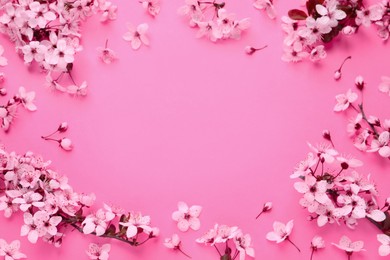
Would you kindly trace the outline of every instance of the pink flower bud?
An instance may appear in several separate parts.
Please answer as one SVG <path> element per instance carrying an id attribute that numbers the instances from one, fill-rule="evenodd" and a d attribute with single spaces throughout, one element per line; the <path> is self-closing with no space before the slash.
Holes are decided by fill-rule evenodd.
<path id="1" fill-rule="evenodd" d="M 334 74 L 334 78 L 335 80 L 339 80 L 341 77 L 341 73 L 340 69 L 338 70 L 336 70 Z"/>
<path id="2" fill-rule="evenodd" d="M 67 151 L 69 151 L 73 149 L 73 145 L 71 140 L 68 138 L 62 138 L 59 142 L 61 148 Z"/>
<path id="3" fill-rule="evenodd" d="M 364 79 L 363 77 L 359 75 L 359 76 L 356 77 L 355 82 L 356 87 L 361 91 L 362 91 L 365 85 Z"/>
<path id="4" fill-rule="evenodd" d="M 245 49 L 246 54 L 251 55 L 255 53 L 256 51 L 256 49 L 255 48 L 250 46 L 246 46 Z"/>
<path id="5" fill-rule="evenodd" d="M 60 132 L 64 132 L 67 131 L 68 127 L 68 123 L 66 122 L 62 122 L 58 128 L 59 133 Z"/>
<path id="6" fill-rule="evenodd" d="M 345 35 L 351 35 L 355 33 L 356 32 L 356 28 L 351 26 L 347 26 L 342 29 L 342 33 Z"/>
<path id="7" fill-rule="evenodd" d="M 0 88 L 0 95 L 3 96 L 7 95 L 7 91 L 6 88 L 2 87 L 4 88 Z"/>

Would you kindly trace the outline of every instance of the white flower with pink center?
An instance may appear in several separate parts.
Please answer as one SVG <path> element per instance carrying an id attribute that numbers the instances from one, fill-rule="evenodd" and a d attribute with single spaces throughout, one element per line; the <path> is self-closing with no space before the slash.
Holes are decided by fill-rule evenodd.
<path id="1" fill-rule="evenodd" d="M 198 205 L 194 205 L 190 207 L 184 202 L 179 202 L 178 205 L 178 211 L 173 212 L 172 217 L 172 219 L 178 222 L 177 226 L 179 230 L 184 232 L 188 230 L 190 228 L 194 230 L 198 230 L 200 227 L 200 222 L 199 217 L 202 210 L 202 207 Z"/>

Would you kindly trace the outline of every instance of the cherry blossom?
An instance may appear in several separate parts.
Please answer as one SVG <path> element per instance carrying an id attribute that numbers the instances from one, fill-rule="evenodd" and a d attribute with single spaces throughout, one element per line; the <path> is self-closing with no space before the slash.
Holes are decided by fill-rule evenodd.
<path id="1" fill-rule="evenodd" d="M 234 14 L 227 11 L 225 7 L 226 3 L 224 2 L 219 3 L 215 2 L 207 1 L 185 0 L 186 4 L 178 9 L 178 14 L 189 17 L 189 23 L 191 27 L 198 28 L 197 38 L 206 37 L 211 41 L 215 42 L 220 40 L 231 39 L 240 39 L 242 32 L 246 30 L 250 27 L 250 23 L 249 18 L 237 19 Z"/>
<path id="2" fill-rule="evenodd" d="M 338 244 L 334 243 L 331 244 L 335 245 L 338 248 L 344 251 L 345 251 L 348 256 L 348 259 L 350 259 L 351 255 L 356 252 L 365 251 L 365 249 L 363 249 L 364 245 L 364 243 L 363 241 L 359 241 L 353 242 L 346 236 L 342 236 Z"/>
<path id="3" fill-rule="evenodd" d="M 382 80 L 379 86 L 379 90 L 384 93 L 389 95 L 390 97 L 390 77 L 383 76 L 381 79 Z"/>
<path id="4" fill-rule="evenodd" d="M 24 254 L 20 252 L 20 242 L 21 241 L 17 240 L 12 241 L 9 245 L 4 239 L 0 239 L 0 256 L 4 256 L 5 258 L 3 259 L 8 260 L 12 260 L 26 258 L 28 257 Z"/>
<path id="5" fill-rule="evenodd" d="M 37 108 L 33 103 L 33 102 L 35 98 L 35 92 L 31 91 L 32 92 L 26 92 L 26 90 L 24 87 L 20 87 L 19 89 L 19 93 L 17 97 L 20 98 L 22 104 L 27 110 L 31 111 L 35 111 Z"/>
<path id="6" fill-rule="evenodd" d="M 351 104 L 357 100 L 358 96 L 356 93 L 355 93 L 351 91 L 353 90 L 349 89 L 346 94 L 342 94 L 336 95 L 336 99 L 337 103 L 334 108 L 334 111 L 338 112 L 346 110 Z"/>
<path id="7" fill-rule="evenodd" d="M 200 227 L 200 222 L 199 217 L 202 210 L 202 206 L 194 205 L 190 207 L 184 202 L 178 202 L 178 211 L 173 212 L 172 215 L 172 219 L 178 222 L 177 226 L 179 230 L 184 232 L 188 230 L 190 228 L 194 230 L 198 230 Z"/>
<path id="8" fill-rule="evenodd" d="M 139 234 L 141 232 L 145 232 L 146 234 L 150 234 L 153 232 L 153 228 L 150 225 L 150 217 L 148 216 L 144 216 L 143 217 L 141 213 L 130 213 L 126 221 L 124 222 L 120 222 L 120 226 L 121 225 L 128 228 L 127 229 L 126 234 L 127 238 L 132 238 Z"/>
<path id="9" fill-rule="evenodd" d="M 313 258 L 314 252 L 315 252 L 319 249 L 325 248 L 325 243 L 322 237 L 318 236 L 314 236 L 311 242 L 311 255 L 310 260 L 314 259 Z"/>
<path id="10" fill-rule="evenodd" d="M 94 243 L 90 243 L 88 247 L 88 250 L 86 250 L 86 253 L 90 259 L 105 260 L 109 259 L 109 254 L 111 247 L 111 245 L 109 244 L 103 244 L 102 246 L 98 246 L 100 245 Z"/>
<path id="11" fill-rule="evenodd" d="M 177 234 L 173 234 L 171 238 L 166 238 L 164 241 L 164 246 L 170 249 L 176 250 L 180 252 L 189 258 L 192 258 L 189 255 L 184 252 L 181 248 L 181 242 L 180 238 Z"/>
<path id="12" fill-rule="evenodd" d="M 282 17 L 283 22 L 282 27 L 286 34 L 284 42 L 285 48 L 282 60 L 289 62 L 295 62 L 303 60 L 308 57 L 313 63 L 326 58 L 326 43 L 331 42 L 340 35 L 350 35 L 356 33 L 360 26 L 369 26 L 373 24 L 377 27 L 378 36 L 384 40 L 388 39 L 390 32 L 390 15 L 388 11 L 388 2 L 384 1 L 381 3 L 368 6 L 362 1 L 349 0 L 345 1 L 335 0 L 316 1 L 312 0 L 308 0 L 304 6 L 304 10 L 298 9 L 289 10 L 288 17 Z M 297 54 L 308 53 L 312 55 L 303 55 L 286 58 L 292 53 L 290 48 L 298 43 L 301 47 Z M 335 71 L 334 77 L 337 81 L 341 76 L 341 68 Z M 265 0 L 260 1 L 265 3 Z"/>
<path id="13" fill-rule="evenodd" d="M 249 234 L 245 234 L 245 236 L 240 229 L 239 231 L 233 240 L 239 253 L 239 258 L 240 260 L 244 260 L 246 256 L 247 255 L 251 257 L 255 257 L 255 252 L 253 246 L 252 248 L 251 238 Z"/>
<path id="14" fill-rule="evenodd" d="M 20 155 L 14 152 L 9 153 L 0 147 L 0 160 L 3 166 L 0 170 L 2 175 L 3 187 L 0 191 L 0 211 L 4 211 L 4 216 L 9 217 L 18 211 L 24 211 L 24 222 L 20 232 L 21 236 L 26 236 L 31 243 L 35 243 L 40 239 L 57 247 L 61 245 L 67 230 L 76 230 L 83 234 L 90 234 L 101 237 L 115 239 L 133 246 L 140 246 L 159 234 L 158 228 L 150 226 L 150 217 L 142 217 L 141 213 L 134 214 L 105 205 L 103 208 L 92 211 L 87 209 L 93 205 L 95 198 L 95 194 L 76 193 L 69 184 L 67 178 L 50 168 L 50 161 L 44 161 L 43 158 L 30 152 Z M 68 124 L 63 121 L 53 134 L 66 131 Z M 126 231 L 132 232 L 135 228 L 137 236 L 127 237 Z"/>
<path id="15" fill-rule="evenodd" d="M 292 231 L 293 227 L 293 220 L 291 220 L 285 224 L 278 221 L 274 221 L 273 226 L 274 231 L 268 232 L 266 236 L 266 238 L 270 241 L 275 241 L 276 243 L 280 243 L 286 240 L 286 241 L 290 242 L 300 253 L 300 249 L 291 241 L 289 237 Z"/>
<path id="16" fill-rule="evenodd" d="M 343 101 L 341 96 L 340 101 L 336 106 L 339 107 L 340 111 L 345 108 L 352 107 L 357 114 L 355 118 L 351 119 L 347 127 L 347 131 L 353 140 L 354 146 L 362 151 L 369 152 L 373 152 L 377 153 L 382 157 L 390 159 L 389 137 L 390 127 L 390 120 L 388 119 L 381 120 L 377 117 L 372 115 L 367 115 L 364 109 L 362 102 L 356 106 L 350 103 L 357 100 L 358 96 L 354 93 L 349 95 L 350 101 L 346 94 Z M 362 76 L 358 76 L 355 81 L 355 86 L 362 92 L 366 84 Z M 344 102 L 344 108 L 342 105 Z M 352 93 L 351 90 L 348 91 Z"/>
<path id="17" fill-rule="evenodd" d="M 158 15 L 160 11 L 160 5 L 159 0 L 141 0 L 140 2 L 142 5 L 152 17 L 154 17 Z"/>
<path id="18" fill-rule="evenodd" d="M 387 235 L 383 234 L 379 234 L 377 235 L 377 239 L 381 244 L 379 248 L 378 247 L 378 252 L 380 256 L 388 256 L 390 253 L 390 237 Z"/>
<path id="19" fill-rule="evenodd" d="M 255 253 L 253 248 L 251 244 L 251 238 L 249 234 L 244 234 L 241 229 L 235 226 L 229 226 L 225 225 L 215 224 L 213 228 L 211 229 L 201 237 L 195 240 L 196 242 L 211 246 L 213 246 L 217 251 L 221 259 L 234 259 L 239 256 L 239 260 L 244 260 L 246 256 L 254 257 Z M 230 247 L 228 242 L 233 240 L 235 247 L 236 251 L 234 252 Z M 224 251 L 220 250 L 218 244 L 224 247 Z"/>
<path id="20" fill-rule="evenodd" d="M 253 4 L 254 8 L 261 10 L 265 10 L 267 14 L 270 19 L 274 19 L 276 18 L 276 14 L 274 6 L 272 0 L 255 0 L 255 2 Z"/>
<path id="21" fill-rule="evenodd" d="M 134 28 L 131 24 L 127 24 L 128 32 L 127 32 L 123 35 L 123 39 L 130 42 L 133 49 L 135 50 L 139 49 L 142 44 L 149 46 L 149 40 L 147 36 L 146 37 L 146 33 L 149 27 L 147 23 L 143 23 Z"/>
<path id="22" fill-rule="evenodd" d="M 104 48 L 102 47 L 97 48 L 98 54 L 99 52 L 99 58 L 106 64 L 110 64 L 115 60 L 117 59 L 116 53 L 111 49 L 107 47 L 108 40 L 107 40 Z"/>
<path id="23" fill-rule="evenodd" d="M 316 159 L 311 151 L 306 160 L 302 161 L 297 169 L 290 177 L 299 179 L 294 184 L 294 188 L 303 195 L 299 202 L 300 205 L 307 209 L 310 214 L 309 220 L 316 220 L 318 226 L 322 227 L 328 224 L 339 223 L 344 222 L 349 228 L 355 228 L 359 219 L 369 218 L 374 222 L 380 223 L 386 219 L 384 211 L 379 209 L 376 198 L 377 192 L 374 184 L 369 180 L 370 176 L 363 176 L 356 171 L 356 168 L 362 166 L 362 162 L 349 155 L 341 155 L 336 149 L 330 149 L 333 155 L 324 156 L 326 149 L 315 149 Z M 329 137 L 325 140 L 331 141 L 330 132 L 328 132 Z M 326 148 L 326 145 L 321 146 Z M 314 147 L 309 145 L 312 149 Z"/>

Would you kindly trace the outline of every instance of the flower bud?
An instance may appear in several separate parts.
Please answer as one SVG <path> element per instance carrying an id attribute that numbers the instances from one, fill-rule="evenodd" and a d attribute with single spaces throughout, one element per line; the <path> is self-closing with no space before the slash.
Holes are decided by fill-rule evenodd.
<path id="1" fill-rule="evenodd" d="M 3 96 L 7 95 L 7 89 L 3 87 L 1 88 L 0 89 L 0 95 Z"/>
<path id="2" fill-rule="evenodd" d="M 245 49 L 246 54 L 251 55 L 255 53 L 256 51 L 256 49 L 255 48 L 250 46 L 246 46 Z"/>
<path id="3" fill-rule="evenodd" d="M 341 77 L 341 70 L 339 69 L 340 70 L 336 70 L 334 74 L 334 78 L 335 80 L 339 80 Z"/>
<path id="4" fill-rule="evenodd" d="M 362 91 L 365 85 L 364 79 L 363 77 L 359 75 L 359 76 L 356 77 L 355 82 L 356 87 L 361 91 Z"/>
<path id="5" fill-rule="evenodd" d="M 66 122 L 62 122 L 58 128 L 59 133 L 60 132 L 64 132 L 67 131 L 68 127 L 68 123 Z"/>
<path id="6" fill-rule="evenodd" d="M 68 138 L 62 138 L 59 142 L 60 147 L 65 150 L 68 151 L 72 150 L 73 148 L 73 146 L 72 141 Z"/>
<path id="7" fill-rule="evenodd" d="M 345 35 L 351 35 L 355 33 L 356 32 L 356 28 L 351 26 L 347 26 L 342 29 L 342 33 Z"/>

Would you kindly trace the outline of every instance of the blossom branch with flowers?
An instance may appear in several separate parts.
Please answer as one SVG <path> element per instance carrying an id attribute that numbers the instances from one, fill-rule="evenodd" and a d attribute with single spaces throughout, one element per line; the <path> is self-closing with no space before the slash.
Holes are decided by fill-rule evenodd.
<path id="1" fill-rule="evenodd" d="M 284 41 L 284 51 L 283 60 L 289 62 L 296 62 L 308 58 L 312 61 L 317 61 L 326 58 L 327 54 L 325 48 L 326 44 L 333 41 L 334 38 L 341 34 L 348 35 L 355 34 L 362 25 L 368 27 L 373 24 L 377 27 L 379 37 L 385 41 L 389 38 L 390 32 L 390 4 L 387 0 L 367 7 L 363 0 L 307 0 L 305 6 L 307 10 L 293 9 L 288 12 L 288 16 L 282 17 L 282 28 L 286 34 Z"/>
<path id="2" fill-rule="evenodd" d="M 249 18 L 239 19 L 241 20 L 236 19 L 235 15 L 227 12 L 225 2 L 209 1 L 205 0 L 201 1 L 195 0 L 186 0 L 186 4 L 178 9 L 178 13 L 189 18 L 189 26 L 198 28 L 197 38 L 207 37 L 211 42 L 216 42 L 220 40 L 233 39 L 240 39 L 242 32 L 249 28 L 250 24 Z"/>
<path id="3" fill-rule="evenodd" d="M 355 111 L 358 114 L 352 119 L 348 125 L 347 130 L 353 141 L 355 147 L 361 151 L 378 153 L 382 157 L 390 159 L 390 119 L 380 120 L 378 117 L 366 114 L 364 107 L 363 101 L 356 105 L 359 95 L 350 89 L 344 94 L 340 94 L 336 96 L 337 103 L 334 108 L 334 112 L 344 112 L 351 109 Z M 358 76 L 355 81 L 355 85 L 363 97 L 364 84 L 366 84 L 362 76 Z"/>
<path id="4" fill-rule="evenodd" d="M 236 226 L 231 227 L 226 225 L 214 224 L 216 225 L 205 234 L 201 237 L 196 240 L 196 242 L 210 246 L 214 247 L 218 253 L 221 260 L 235 260 L 238 256 L 240 260 L 245 259 L 246 255 L 253 257 L 255 256 L 255 252 L 251 244 L 251 238 L 249 234 L 244 234 L 241 229 Z M 234 247 L 230 246 L 233 242 Z"/>
<path id="5" fill-rule="evenodd" d="M 25 64 L 30 65 L 34 63 L 38 64 L 42 69 L 48 73 L 48 81 L 50 86 L 59 91 L 72 93 L 73 86 L 69 89 L 60 85 L 59 81 L 64 73 L 69 75 L 74 85 L 77 85 L 74 81 L 71 74 L 72 71 L 76 53 L 82 50 L 80 43 L 81 36 L 80 31 L 80 24 L 88 17 L 96 13 L 102 13 L 101 21 L 104 22 L 116 19 L 116 15 L 117 7 L 110 2 L 105 0 L 77 0 L 73 1 L 63 0 L 39 1 L 28 1 L 6 0 L 1 2 L 0 15 L 0 31 L 8 36 L 11 41 L 15 43 L 17 52 L 23 57 Z M 52 75 L 59 72 L 59 76 L 54 76 Z"/>
<path id="6" fill-rule="evenodd" d="M 35 92 L 31 91 L 32 92 L 27 92 L 25 88 L 20 86 L 18 94 L 15 95 L 10 99 L 8 101 L 5 105 L 1 106 L 0 105 L 0 110 L 1 128 L 5 129 L 4 130 L 4 131 L 8 131 L 10 127 L 11 124 L 16 116 L 17 110 L 19 105 L 21 105 L 27 110 L 31 111 L 35 111 L 37 108 L 33 102 L 35 98 Z"/>
<path id="7" fill-rule="evenodd" d="M 9 153 L 1 148 L 0 153 L 1 176 L 0 195 L 0 210 L 4 212 L 4 217 L 10 217 L 17 211 L 23 211 L 24 223 L 21 228 L 21 236 L 26 236 L 31 243 L 36 243 L 39 238 L 60 247 L 66 230 L 76 230 L 84 234 L 91 234 L 99 237 L 115 239 L 132 246 L 139 246 L 158 236 L 159 230 L 151 225 L 150 216 L 144 216 L 140 213 L 126 212 L 122 209 L 106 205 L 102 208 L 87 214 L 86 209 L 91 207 L 95 200 L 95 196 L 74 192 L 66 177 L 49 168 L 50 162 L 44 161 L 41 157 L 29 152 L 23 155 L 19 155 L 13 152 Z"/>

